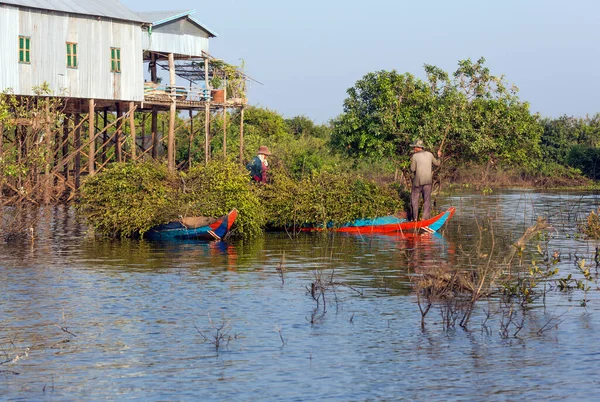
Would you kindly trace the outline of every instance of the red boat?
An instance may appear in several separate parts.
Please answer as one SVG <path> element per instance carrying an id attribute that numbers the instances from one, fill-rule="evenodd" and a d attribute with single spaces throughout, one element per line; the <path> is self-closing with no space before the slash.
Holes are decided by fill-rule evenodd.
<path id="1" fill-rule="evenodd" d="M 455 206 L 450 208 L 436 216 L 426 220 L 414 221 L 410 221 L 393 215 L 369 219 L 360 219 L 343 225 L 338 227 L 334 225 L 329 225 L 325 228 L 321 226 L 316 226 L 306 227 L 301 230 L 306 231 L 320 231 L 327 230 L 339 232 L 363 234 L 374 233 L 387 233 L 420 230 L 431 233 L 437 232 L 444 224 L 448 220 L 455 214 Z"/>

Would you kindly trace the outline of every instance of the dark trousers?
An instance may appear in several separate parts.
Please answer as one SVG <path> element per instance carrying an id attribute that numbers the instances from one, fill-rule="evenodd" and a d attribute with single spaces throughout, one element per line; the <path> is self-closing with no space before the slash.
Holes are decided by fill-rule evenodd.
<path id="1" fill-rule="evenodd" d="M 418 220 L 419 202 L 420 197 L 422 193 L 423 199 L 423 209 L 422 220 L 430 219 L 430 212 L 431 208 L 430 201 L 432 188 L 432 184 L 427 184 L 420 186 L 413 186 L 411 192 L 411 220 Z"/>

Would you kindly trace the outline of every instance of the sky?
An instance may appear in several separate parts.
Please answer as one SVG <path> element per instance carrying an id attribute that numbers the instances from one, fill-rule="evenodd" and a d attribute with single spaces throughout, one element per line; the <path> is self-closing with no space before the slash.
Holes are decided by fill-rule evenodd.
<path id="1" fill-rule="evenodd" d="M 449 73 L 456 71 L 459 60 L 485 58 L 492 75 L 503 75 L 508 84 L 518 86 L 520 99 L 530 103 L 531 112 L 547 117 L 571 116 L 582 117 L 600 112 L 600 1 L 594 0 L 409 0 L 225 0 L 213 1 L 189 0 L 120 0 L 133 11 L 178 11 L 196 9 L 193 17 L 219 35 L 210 41 L 209 48 L 211 55 L 234 65 L 244 62 L 246 73 L 261 84 L 251 82 L 247 94 L 249 104 L 274 110 L 286 117 L 305 116 L 319 124 L 326 123 L 343 112 L 343 102 L 349 89 L 367 73 L 383 70 L 410 73 L 425 80 L 424 64 L 436 65 Z"/>

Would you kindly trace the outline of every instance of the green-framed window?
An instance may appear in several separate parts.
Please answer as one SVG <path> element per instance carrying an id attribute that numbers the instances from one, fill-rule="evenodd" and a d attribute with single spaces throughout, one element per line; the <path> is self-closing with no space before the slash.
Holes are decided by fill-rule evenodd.
<path id="1" fill-rule="evenodd" d="M 77 68 L 78 66 L 77 53 L 77 43 L 71 42 L 66 42 L 66 53 L 67 57 L 66 60 L 67 67 L 72 68 Z"/>
<path id="2" fill-rule="evenodd" d="M 120 48 L 112 47 L 111 48 L 111 72 L 116 72 L 120 73 L 121 71 L 121 59 Z"/>
<path id="3" fill-rule="evenodd" d="M 30 37 L 26 36 L 19 36 L 19 62 L 22 63 L 30 64 Z"/>

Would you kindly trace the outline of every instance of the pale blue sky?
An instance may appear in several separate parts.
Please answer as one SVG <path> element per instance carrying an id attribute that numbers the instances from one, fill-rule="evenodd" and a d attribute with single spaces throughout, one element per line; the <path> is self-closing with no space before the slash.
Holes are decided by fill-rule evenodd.
<path id="1" fill-rule="evenodd" d="M 548 117 L 557 117 L 564 114 L 582 117 L 600 112 L 600 0 L 509 0 L 499 1 L 477 0 L 363 0 L 305 0 L 301 1 L 277 0 L 223 0 L 217 1 L 171 0 L 120 0 L 133 11 L 196 10 L 194 17 L 219 35 L 210 42 L 210 54 L 233 64 L 245 60 L 246 72 L 264 85 L 252 84 L 248 92 L 249 103 L 275 110 L 287 117 L 304 115 L 321 124 L 341 114 L 347 89 L 368 72 L 396 69 L 400 74 L 407 72 L 424 79 L 423 64 L 433 64 L 451 73 L 456 69 L 458 60 L 484 56 L 493 75 L 504 75 L 508 83 L 518 85 L 520 99 L 530 102 L 532 111 Z"/>

